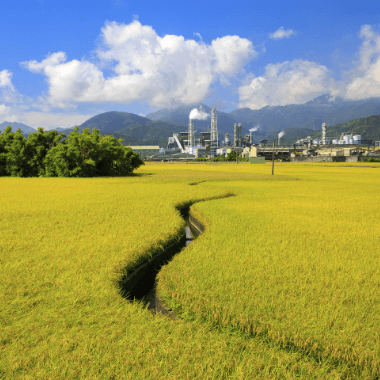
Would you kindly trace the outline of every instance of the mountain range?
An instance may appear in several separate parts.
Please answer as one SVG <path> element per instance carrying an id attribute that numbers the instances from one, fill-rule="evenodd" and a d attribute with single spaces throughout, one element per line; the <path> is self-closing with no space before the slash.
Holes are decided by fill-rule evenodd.
<path id="1" fill-rule="evenodd" d="M 233 139 L 234 123 L 242 123 L 242 135 L 248 134 L 251 128 L 258 129 L 252 133 L 255 142 L 261 139 L 275 140 L 280 130 L 285 130 L 285 135 L 282 140 L 285 143 L 295 140 L 306 135 L 320 134 L 322 121 L 331 126 L 345 123 L 380 114 L 380 98 L 371 98 L 359 100 L 349 100 L 324 94 L 304 104 L 294 104 L 283 106 L 267 106 L 257 110 L 246 108 L 238 109 L 228 113 L 217 110 L 217 123 L 219 134 L 219 140 L 223 139 L 226 132 L 230 133 L 230 139 Z M 166 146 L 168 137 L 175 133 L 187 131 L 190 111 L 195 108 L 201 109 L 209 115 L 205 120 L 193 120 L 195 129 L 199 131 L 209 130 L 211 123 L 211 108 L 203 104 L 194 104 L 170 109 L 162 109 L 156 112 L 148 114 L 144 117 L 132 113 L 111 111 L 94 116 L 78 126 L 80 130 L 98 128 L 102 134 L 111 134 L 118 138 L 124 138 L 124 145 L 155 145 Z M 11 124 L 14 128 L 14 132 L 18 128 L 22 129 L 23 133 L 34 133 L 35 129 L 20 123 L 3 122 L 0 126 L 0 130 Z M 56 128 L 64 133 L 68 133 L 75 127 L 67 129 Z M 376 134 L 373 130 L 370 135 Z"/>
<path id="2" fill-rule="evenodd" d="M 324 121 L 327 125 L 332 125 L 366 117 L 373 115 L 380 114 L 380 98 L 371 98 L 359 100 L 349 100 L 338 97 L 334 98 L 327 93 L 304 104 L 294 104 L 283 106 L 267 106 L 257 110 L 251 110 L 248 108 L 239 109 L 231 112 L 230 114 L 239 119 L 241 124 L 247 126 L 252 125 L 259 126 L 267 135 L 274 132 L 279 132 L 283 129 L 288 128 L 296 128 L 319 129 Z"/>
<path id="3" fill-rule="evenodd" d="M 0 132 L 4 132 L 5 129 L 9 126 L 13 127 L 12 128 L 12 131 L 15 132 L 20 128 L 23 134 L 27 134 L 35 132 L 37 132 L 37 130 L 22 123 L 4 121 L 4 122 L 0 124 Z"/>

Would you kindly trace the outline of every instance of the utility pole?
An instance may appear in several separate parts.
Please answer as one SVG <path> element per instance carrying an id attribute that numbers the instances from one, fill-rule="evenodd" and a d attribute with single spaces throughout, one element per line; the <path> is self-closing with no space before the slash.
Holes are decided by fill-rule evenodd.
<path id="1" fill-rule="evenodd" d="M 272 175 L 274 175 L 274 165 L 275 149 L 275 142 L 273 142 L 273 146 L 272 159 Z"/>

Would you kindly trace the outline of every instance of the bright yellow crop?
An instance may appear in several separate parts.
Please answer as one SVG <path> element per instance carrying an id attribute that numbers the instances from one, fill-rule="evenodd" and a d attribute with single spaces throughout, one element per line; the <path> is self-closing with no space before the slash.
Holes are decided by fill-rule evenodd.
<path id="1" fill-rule="evenodd" d="M 231 198 L 194 204 L 192 208 L 194 214 L 208 225 L 208 231 L 159 273 L 159 290 L 176 311 L 189 311 L 217 325 L 232 326 L 253 336 L 263 335 L 286 346 L 293 346 L 321 357 L 333 358 L 357 367 L 372 374 L 380 374 L 380 297 L 379 293 L 380 275 L 380 230 L 377 210 L 380 206 L 380 167 L 360 167 L 309 165 L 279 165 L 277 171 L 281 174 L 299 175 L 300 181 L 251 181 L 247 182 L 235 181 L 228 188 L 238 196 Z M 214 182 L 207 187 L 217 188 L 224 186 L 223 182 Z M 247 171 L 251 168 L 239 167 L 239 171 Z M 268 167 L 255 169 L 261 172 Z"/>
<path id="2" fill-rule="evenodd" d="M 135 176 L 123 178 L 0 178 L 0 379 L 71 379 L 75 378 L 170 379 L 276 379 L 280 378 L 331 379 L 347 376 L 371 378 L 376 356 L 351 369 L 343 362 L 354 363 L 353 349 L 347 349 L 341 364 L 333 363 L 327 350 L 321 362 L 311 355 L 315 342 L 324 347 L 337 348 L 337 357 L 353 338 L 373 353 L 378 348 L 373 331 L 376 326 L 378 269 L 376 209 L 379 205 L 376 190 L 378 186 L 378 169 L 359 167 L 279 164 L 272 178 L 269 165 L 153 165 L 140 168 Z M 201 317 L 200 321 L 175 321 L 149 313 L 142 302 L 130 302 L 121 297 L 114 280 L 125 267 L 149 258 L 151 250 L 179 237 L 185 224 L 174 206 L 224 195 L 233 192 L 235 197 L 210 200 L 193 204 L 193 212 L 207 227 L 207 231 L 195 242 L 174 258 L 160 273 L 158 288 L 170 303 L 185 314 Z M 260 326 L 269 326 L 272 332 L 266 337 L 253 338 L 248 333 L 257 332 Z M 293 348 L 280 347 L 280 340 L 296 344 Z M 214 324 L 227 325 L 220 332 Z"/>

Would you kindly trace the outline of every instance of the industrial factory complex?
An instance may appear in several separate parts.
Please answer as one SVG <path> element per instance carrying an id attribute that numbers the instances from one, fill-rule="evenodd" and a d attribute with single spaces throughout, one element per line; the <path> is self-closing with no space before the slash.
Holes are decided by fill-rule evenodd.
<path id="1" fill-rule="evenodd" d="M 183 132 L 173 134 L 168 140 L 168 144 L 166 149 L 157 146 L 131 147 L 134 151 L 139 153 L 144 159 L 165 161 L 176 160 L 191 160 L 196 158 L 203 157 L 211 159 L 221 155 L 225 156 L 229 153 L 236 152 L 240 157 L 249 158 L 250 163 L 265 163 L 265 159 L 270 160 L 274 158 L 286 161 L 357 161 L 366 156 L 380 157 L 380 141 L 363 140 L 361 135 L 351 132 L 344 133 L 337 137 L 326 136 L 326 123 L 322 124 L 321 139 L 313 139 L 309 135 L 306 139 L 296 140 L 292 146 L 281 146 L 281 138 L 284 133 L 280 132 L 278 136 L 278 144 L 267 144 L 267 140 L 254 141 L 251 133 L 242 137 L 241 124 L 235 123 L 233 140 L 227 132 L 223 140 L 219 142 L 217 123 L 216 109 L 212 109 L 211 118 L 211 129 L 197 133 L 194 129 L 193 120 L 189 120 L 188 130 Z"/>

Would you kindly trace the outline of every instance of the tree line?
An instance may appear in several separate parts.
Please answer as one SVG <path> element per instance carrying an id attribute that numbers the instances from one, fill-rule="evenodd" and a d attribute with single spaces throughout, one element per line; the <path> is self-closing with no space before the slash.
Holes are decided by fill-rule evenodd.
<path id="1" fill-rule="evenodd" d="M 12 133 L 12 127 L 8 126 L 0 136 L 0 176 L 31 177 L 84 177 L 107 176 L 123 176 L 131 174 L 134 170 L 144 164 L 139 155 L 130 148 L 122 145 L 123 139 L 116 140 L 114 136 L 103 136 L 99 133 L 99 129 L 93 129 L 91 133 L 87 128 L 80 133 L 77 127 L 67 136 L 54 130 L 48 131 L 38 128 L 37 132 L 29 134 L 26 139 L 20 129 Z"/>

